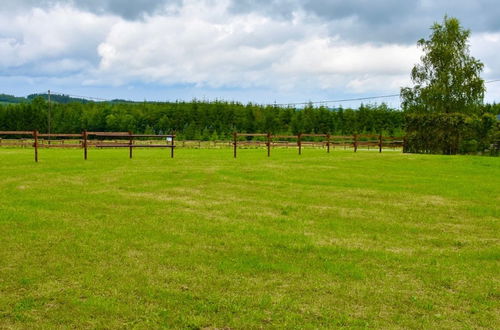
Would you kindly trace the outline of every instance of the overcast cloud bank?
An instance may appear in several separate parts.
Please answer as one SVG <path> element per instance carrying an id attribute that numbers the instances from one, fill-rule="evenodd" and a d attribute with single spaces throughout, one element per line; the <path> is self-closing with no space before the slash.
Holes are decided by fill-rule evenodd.
<path id="1" fill-rule="evenodd" d="M 333 99 L 351 95 L 362 95 L 399 92 L 399 86 L 408 85 L 411 67 L 418 61 L 420 54 L 415 45 L 418 38 L 427 37 L 431 23 L 441 20 L 445 13 L 459 17 L 464 26 L 473 30 L 471 53 L 486 64 L 484 78 L 489 79 L 500 78 L 500 60 L 496 55 L 500 42 L 498 11 L 493 1 L 421 1 L 324 1 L 260 0 L 248 1 L 181 0 L 165 1 L 145 0 L 126 3 L 117 0 L 55 1 L 9 1 L 0 10 L 0 86 L 3 92 L 25 94 L 50 88 L 69 93 L 93 92 L 95 96 L 108 97 L 146 98 L 159 100 L 208 96 L 260 102 L 288 102 L 322 98 Z M 500 88 L 491 84 L 487 98 L 499 100 Z"/>

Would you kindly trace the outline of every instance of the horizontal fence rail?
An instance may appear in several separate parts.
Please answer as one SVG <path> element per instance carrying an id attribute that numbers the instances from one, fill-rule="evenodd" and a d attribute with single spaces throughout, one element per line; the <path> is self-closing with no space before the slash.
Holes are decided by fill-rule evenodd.
<path id="1" fill-rule="evenodd" d="M 243 133 L 234 132 L 233 135 L 233 157 L 237 157 L 238 146 L 266 146 L 268 158 L 270 156 L 272 146 L 284 146 L 288 147 L 291 141 L 281 141 L 282 139 L 295 140 L 292 145 L 297 147 L 299 156 L 302 154 L 302 147 L 306 145 L 314 146 L 319 145 L 326 148 L 329 154 L 331 147 L 339 146 L 352 147 L 356 153 L 359 147 L 374 147 L 378 148 L 380 153 L 386 147 L 394 148 L 399 147 L 404 147 L 404 138 L 400 137 L 385 137 L 381 134 L 360 134 L 337 136 L 333 136 L 329 134 L 306 134 L 300 133 L 296 135 L 273 135 L 270 133 L 265 134 Z M 257 140 L 241 140 L 238 138 L 254 138 L 252 137 L 265 138 L 265 141 Z M 315 138 L 321 141 L 304 141 L 304 138 Z"/>
<path id="2" fill-rule="evenodd" d="M 34 148 L 35 158 L 35 162 L 38 162 L 38 148 L 83 148 L 84 152 L 84 159 L 87 160 L 88 156 L 88 149 L 92 147 L 99 148 L 129 148 L 129 158 L 133 158 L 133 148 L 169 148 L 171 157 L 174 158 L 175 140 L 175 135 L 134 134 L 131 132 L 91 132 L 85 131 L 80 134 L 70 134 L 60 133 L 42 134 L 36 131 L 0 131 L 0 136 L 18 136 L 23 138 L 15 138 L 5 141 L 0 137 L 0 146 L 21 146 L 23 147 L 30 146 Z M 149 143 L 145 143 L 144 138 L 156 138 L 155 144 Z M 165 139 L 166 144 L 158 144 L 161 139 Z M 139 144 L 135 141 L 139 138 L 143 141 Z M 31 140 L 24 138 L 24 136 L 30 136 Z M 112 138 L 115 140 L 103 140 L 106 138 Z"/>
<path id="3" fill-rule="evenodd" d="M 38 148 L 82 148 L 84 152 L 84 159 L 87 160 L 89 148 L 129 148 L 129 158 L 133 157 L 133 148 L 169 148 L 171 157 L 174 158 L 174 150 L 177 146 L 174 134 L 134 134 L 130 132 L 97 132 L 85 131 L 80 134 L 52 133 L 51 134 L 41 133 L 34 131 L 0 131 L 0 146 L 25 147 L 34 147 L 35 161 L 38 162 Z M 353 148 L 355 153 L 361 147 L 376 147 L 381 153 L 384 148 L 396 148 L 405 147 L 405 138 L 401 137 L 385 136 L 381 134 L 365 134 L 341 135 L 300 133 L 296 135 L 274 135 L 270 133 L 240 133 L 234 132 L 232 141 L 203 141 L 204 144 L 215 147 L 219 146 L 226 147 L 233 146 L 233 158 L 237 157 L 238 146 L 244 147 L 253 146 L 266 148 L 269 158 L 273 147 L 296 147 L 300 156 L 304 146 L 318 147 L 325 148 L 329 154 L 332 147 Z M 202 148 L 202 141 L 179 141 L 181 147 L 188 147 Z M 8 139 L 1 138 L 9 135 Z"/>
<path id="4" fill-rule="evenodd" d="M 34 130 L 36 131 L 0 131 L 0 135 L 15 135 L 20 136 L 31 135 L 33 138 L 33 142 L 34 152 L 34 156 L 35 162 L 38 162 L 38 131 Z"/>

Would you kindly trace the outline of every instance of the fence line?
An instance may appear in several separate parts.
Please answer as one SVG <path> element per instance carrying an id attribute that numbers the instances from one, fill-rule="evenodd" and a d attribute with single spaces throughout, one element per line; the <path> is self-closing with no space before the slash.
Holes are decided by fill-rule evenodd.
<path id="1" fill-rule="evenodd" d="M 264 144 L 267 150 L 267 156 L 270 157 L 272 146 L 285 143 L 288 148 L 288 141 L 274 141 L 274 139 L 292 139 L 296 140 L 296 146 L 298 149 L 298 154 L 302 155 L 302 145 L 313 145 L 318 141 L 304 141 L 304 138 L 321 138 L 320 144 L 326 147 L 328 153 L 330 153 L 330 147 L 335 145 L 352 146 L 356 153 L 359 147 L 368 146 L 366 147 L 374 146 L 378 148 L 381 154 L 383 147 L 404 147 L 405 143 L 404 138 L 398 137 L 385 137 L 381 134 L 377 135 L 373 134 L 359 134 L 340 136 L 332 136 L 329 134 L 306 134 L 300 133 L 296 135 L 273 135 L 270 133 L 265 134 L 261 133 L 257 134 L 253 133 L 239 133 L 235 132 L 233 135 L 233 157 L 236 158 L 237 156 L 238 145 L 242 146 L 255 145 L 260 146 Z M 265 141 L 251 140 L 242 141 L 238 138 L 255 138 L 265 138 Z"/>
<path id="2" fill-rule="evenodd" d="M 28 144 L 34 148 L 35 162 L 38 162 L 38 148 L 69 148 L 74 147 L 79 148 L 83 148 L 84 152 L 84 159 L 87 160 L 88 156 L 88 149 L 91 147 L 106 148 L 129 148 L 129 158 L 133 158 L 133 148 L 170 148 L 170 152 L 171 158 L 174 158 L 175 140 L 175 135 L 160 135 L 134 134 L 131 132 L 91 132 L 85 131 L 80 134 L 68 134 L 64 133 L 56 134 L 42 134 L 36 131 L 0 131 L 0 136 L 5 135 L 23 136 L 30 135 L 33 139 L 33 143 Z M 133 139 L 153 137 L 160 139 L 165 138 L 166 144 L 135 144 Z M 54 140 L 50 140 L 50 138 L 79 138 L 78 144 L 65 144 L 63 139 Z M 4 143 L 0 137 L 0 146 L 26 146 L 25 139 L 21 139 L 22 143 Z M 115 138 L 115 140 L 103 142 L 93 139 L 89 139 L 89 137 L 102 138 L 111 137 Z M 45 141 L 38 138 L 49 138 L 45 143 Z M 59 144 L 53 144 L 50 142 L 62 142 Z M 116 140 L 118 138 L 122 138 L 126 140 Z"/>
<path id="3" fill-rule="evenodd" d="M 130 132 L 93 132 L 85 131 L 80 134 L 54 133 L 48 134 L 42 134 L 36 131 L 0 131 L 0 135 L 22 136 L 22 138 L 4 140 L 0 139 L 0 146 L 33 146 L 35 155 L 35 162 L 38 162 L 38 148 L 82 148 L 84 152 L 84 159 L 87 160 L 89 148 L 129 148 L 129 158 L 133 157 L 133 148 L 170 148 L 170 157 L 174 158 L 174 148 L 179 147 L 175 143 L 175 135 L 134 134 Z M 291 147 L 297 147 L 300 156 L 304 146 L 316 146 L 325 147 L 328 154 L 332 147 L 352 147 L 356 153 L 359 147 L 377 147 L 381 153 L 384 147 L 394 148 L 399 147 L 405 147 L 405 139 L 401 137 L 386 137 L 381 134 L 364 134 L 340 135 L 300 133 L 296 135 L 274 135 L 270 133 L 240 133 L 234 132 L 232 141 L 207 141 L 209 148 L 212 143 L 216 149 L 218 144 L 225 147 L 233 145 L 233 158 L 237 157 L 238 146 L 265 146 L 267 150 L 267 156 L 271 157 L 271 148 L 280 146 Z M 182 147 L 189 147 L 189 144 L 200 149 L 203 141 L 178 141 Z M 158 141 L 167 141 L 163 145 Z M 27 140 L 26 136 L 30 136 L 31 140 Z M 309 141 L 312 137 L 315 141 Z M 149 140 L 142 140 L 149 137 Z M 141 140 L 140 144 L 136 143 Z M 105 138 L 112 138 L 111 140 Z"/>

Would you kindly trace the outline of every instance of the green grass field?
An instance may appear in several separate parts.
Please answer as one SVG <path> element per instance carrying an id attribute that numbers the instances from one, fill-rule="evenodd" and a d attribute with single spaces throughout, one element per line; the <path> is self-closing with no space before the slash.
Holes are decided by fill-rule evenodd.
<path id="1" fill-rule="evenodd" d="M 465 156 L 410 155 L 397 152 L 335 151 L 329 154 L 322 150 L 305 149 L 301 157 L 293 150 L 274 150 L 269 160 L 264 150 L 239 150 L 238 160 L 232 158 L 232 150 L 177 150 L 175 159 L 169 159 L 167 150 L 136 150 L 132 161 L 128 159 L 128 150 L 90 150 L 88 162 L 83 161 L 82 150 L 40 150 L 40 162 L 35 165 L 31 149 L 0 149 L 0 328 L 247 328 L 333 328 L 341 326 L 387 328 L 499 328 L 499 276 L 500 158 Z"/>

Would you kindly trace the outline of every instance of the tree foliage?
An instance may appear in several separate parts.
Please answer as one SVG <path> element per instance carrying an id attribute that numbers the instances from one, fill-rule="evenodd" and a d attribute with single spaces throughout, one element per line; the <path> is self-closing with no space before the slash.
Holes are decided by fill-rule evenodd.
<path id="1" fill-rule="evenodd" d="M 402 105 L 405 115 L 405 126 L 407 142 L 405 151 L 416 152 L 452 154 L 476 151 L 482 151 L 488 148 L 494 140 L 496 124 L 495 118 L 491 112 L 494 108 L 482 105 L 485 91 L 484 80 L 479 76 L 484 66 L 481 62 L 470 55 L 468 40 L 470 36 L 470 31 L 463 28 L 457 18 L 449 18 L 445 16 L 442 24 L 436 23 L 431 27 L 432 33 L 428 40 L 422 39 L 418 41 L 418 46 L 422 48 L 424 53 L 421 58 L 421 63 L 416 65 L 411 72 L 411 76 L 414 86 L 401 89 Z"/>
<path id="2" fill-rule="evenodd" d="M 412 114 L 406 116 L 406 128 L 407 132 L 406 137 L 406 152 L 413 152 L 435 153 L 448 154 L 467 153 L 488 150 L 495 139 L 498 128 L 496 117 L 486 112 L 482 116 L 475 115 L 471 116 L 460 113 L 432 113 L 430 114 Z"/>
<path id="3" fill-rule="evenodd" d="M 421 63 L 416 65 L 411 72 L 411 77 L 414 84 L 414 88 L 402 88 L 401 93 L 403 100 L 403 109 L 408 112 L 427 113 L 453 113 L 476 114 L 480 111 L 484 96 L 485 88 L 483 79 L 479 76 L 484 66 L 481 62 L 470 55 L 468 40 L 470 36 L 470 30 L 463 29 L 458 19 L 445 17 L 442 24 L 436 23 L 431 27 L 432 33 L 428 40 L 422 39 L 418 41 L 418 45 L 425 52 L 421 58 Z"/>
<path id="4" fill-rule="evenodd" d="M 91 102 L 84 104 L 75 102 L 67 104 L 52 104 L 51 113 L 51 129 L 53 133 L 78 133 L 84 130 L 95 131 L 132 131 L 138 133 L 162 133 L 175 132 L 183 139 L 229 139 L 233 131 L 244 132 L 269 132 L 278 134 L 317 133 L 345 134 L 362 133 L 383 133 L 387 135 L 402 135 L 403 116 L 401 111 L 389 108 L 385 105 L 363 105 L 358 109 L 336 109 L 308 106 L 302 109 L 289 107 L 267 106 L 218 101 L 214 102 L 200 102 L 195 100 L 190 102 L 156 103 L 152 102 L 136 103 L 121 103 Z M 36 98 L 31 102 L 0 107 L 0 130 L 38 130 L 46 133 L 48 126 L 48 103 L 42 98 Z"/>

